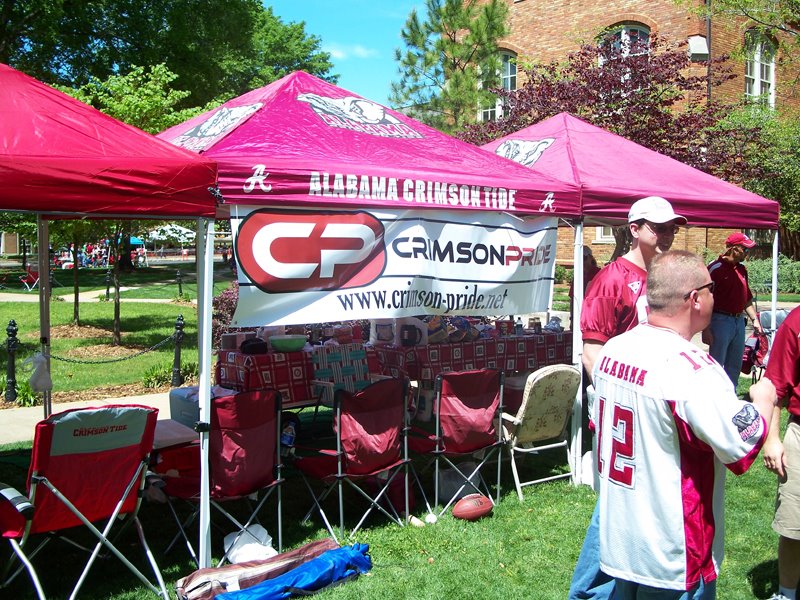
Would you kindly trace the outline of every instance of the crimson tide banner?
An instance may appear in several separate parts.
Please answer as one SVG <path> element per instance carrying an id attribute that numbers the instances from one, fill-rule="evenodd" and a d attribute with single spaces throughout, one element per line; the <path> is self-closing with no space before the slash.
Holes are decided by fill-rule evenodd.
<path id="1" fill-rule="evenodd" d="M 242 327 L 430 315 L 490 316 L 523 314 L 547 310 L 555 268 L 557 219 L 553 217 L 534 217 L 523 219 L 506 213 L 446 211 L 314 211 L 263 209 L 233 206 L 231 220 L 239 285 L 239 300 L 231 326 Z"/>

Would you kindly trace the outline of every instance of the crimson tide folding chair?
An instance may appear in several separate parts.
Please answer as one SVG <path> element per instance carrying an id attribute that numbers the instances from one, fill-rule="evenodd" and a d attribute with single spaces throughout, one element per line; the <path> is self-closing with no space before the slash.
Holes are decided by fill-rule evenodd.
<path id="1" fill-rule="evenodd" d="M 20 281 L 22 282 L 28 292 L 32 291 L 36 288 L 39 283 L 39 272 L 32 270 L 30 266 L 26 266 L 26 275 L 19 276 Z"/>
<path id="2" fill-rule="evenodd" d="M 274 494 L 276 498 L 276 515 L 278 551 L 282 551 L 281 460 L 280 456 L 281 396 L 277 390 L 256 390 L 212 399 L 211 420 L 209 427 L 209 464 L 211 505 L 235 527 L 237 535 L 218 564 L 224 564 L 240 537 L 252 535 L 246 529 L 254 524 L 260 524 L 257 517 L 267 500 Z M 192 558 L 199 565 L 196 553 L 186 530 L 199 516 L 200 480 L 200 446 L 196 443 L 187 447 L 164 451 L 153 469 L 163 480 L 168 504 L 180 531 L 167 550 L 179 539 L 183 539 Z M 248 504 L 249 516 L 244 523 L 222 505 L 227 501 L 241 500 L 241 504 Z M 174 506 L 175 499 L 187 501 L 192 509 L 188 518 L 181 520 Z"/>
<path id="3" fill-rule="evenodd" d="M 520 407 L 514 415 L 503 413 L 504 437 L 509 454 L 516 489 L 519 500 L 523 501 L 522 487 L 571 476 L 571 470 L 527 481 L 521 481 L 516 460 L 517 455 L 540 457 L 544 450 L 564 449 L 567 466 L 569 463 L 569 451 L 566 433 L 578 388 L 581 381 L 581 373 L 572 365 L 559 364 L 540 368 L 529 375 L 526 382 Z"/>
<path id="4" fill-rule="evenodd" d="M 0 487 L 0 531 L 10 543 L 14 553 L 6 566 L 2 586 L 8 585 L 25 567 L 41 600 L 46 598 L 39 578 L 31 561 L 50 540 L 60 539 L 88 552 L 90 556 L 69 598 L 76 597 L 92 566 L 103 548 L 112 553 L 153 592 L 168 598 L 163 579 L 146 541 L 138 515 L 156 424 L 158 409 L 135 405 L 110 405 L 105 407 L 74 409 L 52 415 L 36 425 L 26 496 L 7 486 Z M 126 557 L 115 543 L 127 523 L 135 524 L 139 539 L 155 575 L 156 586 Z M 85 548 L 65 535 L 69 531 L 84 526 L 99 540 L 93 549 Z M 25 551 L 29 544 L 42 534 L 37 548 Z M 116 539 L 109 539 L 113 528 Z M 49 569 L 60 563 L 50 562 Z"/>
<path id="5" fill-rule="evenodd" d="M 341 536 L 345 538 L 344 507 L 344 491 L 345 483 L 368 502 L 368 508 L 351 532 L 351 536 L 358 530 L 373 510 L 377 510 L 399 525 L 405 524 L 394 503 L 399 503 L 397 479 L 402 472 L 403 510 L 405 516 L 409 514 L 407 430 L 407 403 L 408 383 L 405 379 L 387 378 L 375 382 L 355 393 L 340 388 L 334 395 L 334 426 L 336 437 L 336 450 L 321 450 L 315 455 L 297 458 L 293 464 L 300 471 L 314 503 L 303 520 L 304 524 L 316 508 L 331 536 L 337 538 L 321 504 L 334 490 L 338 490 L 339 528 Z M 321 481 L 325 487 L 316 495 L 309 479 Z"/>
<path id="6" fill-rule="evenodd" d="M 494 456 L 497 460 L 497 478 L 495 502 L 499 502 L 501 467 L 499 451 L 503 443 L 500 417 L 502 410 L 504 375 L 502 371 L 491 369 L 481 369 L 468 371 L 448 372 L 438 375 L 435 381 L 434 419 L 435 427 L 433 435 L 414 428 L 409 438 L 409 449 L 418 454 L 431 455 L 432 459 L 421 471 L 427 471 L 432 464 L 434 468 L 434 506 L 440 505 L 440 473 L 445 467 L 457 480 L 459 485 L 455 492 L 446 501 L 438 514 L 440 516 L 465 493 L 483 493 L 491 499 L 491 493 L 480 472 Z M 415 470 L 414 476 L 426 502 L 427 498 Z M 457 465 L 454 461 L 466 458 L 471 460 Z M 428 511 L 434 514 L 429 504 Z"/>

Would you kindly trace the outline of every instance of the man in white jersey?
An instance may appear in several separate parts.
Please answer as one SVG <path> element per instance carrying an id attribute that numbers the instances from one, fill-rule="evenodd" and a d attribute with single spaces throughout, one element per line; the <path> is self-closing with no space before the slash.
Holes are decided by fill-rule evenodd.
<path id="1" fill-rule="evenodd" d="M 616 579 L 615 598 L 714 599 L 716 580 L 723 555 L 723 506 L 725 469 L 741 474 L 747 470 L 756 457 L 767 435 L 767 420 L 778 401 L 774 386 L 766 377 L 749 389 L 753 403 L 739 400 L 723 368 L 690 340 L 708 325 L 713 309 L 713 284 L 701 258 L 682 250 L 658 255 L 651 263 L 647 279 L 648 323 L 607 341 L 594 364 L 593 379 L 597 394 L 593 414 L 597 428 L 600 481 L 600 561 L 602 570 Z"/>

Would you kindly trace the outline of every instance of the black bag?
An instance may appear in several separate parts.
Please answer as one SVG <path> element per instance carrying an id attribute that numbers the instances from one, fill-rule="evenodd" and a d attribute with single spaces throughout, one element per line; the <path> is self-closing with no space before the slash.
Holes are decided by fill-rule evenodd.
<path id="1" fill-rule="evenodd" d="M 244 354 L 266 354 L 268 351 L 268 346 L 267 342 L 259 338 L 251 338 L 243 341 L 240 346 L 240 352 Z"/>

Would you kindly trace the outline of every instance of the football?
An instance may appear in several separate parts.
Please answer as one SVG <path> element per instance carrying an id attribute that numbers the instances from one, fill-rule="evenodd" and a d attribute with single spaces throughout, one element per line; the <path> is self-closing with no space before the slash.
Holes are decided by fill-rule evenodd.
<path id="1" fill-rule="evenodd" d="M 479 493 L 475 493 L 466 496 L 457 501 L 452 510 L 452 515 L 457 518 L 469 521 L 474 521 L 492 512 L 493 506 L 491 499 Z"/>

